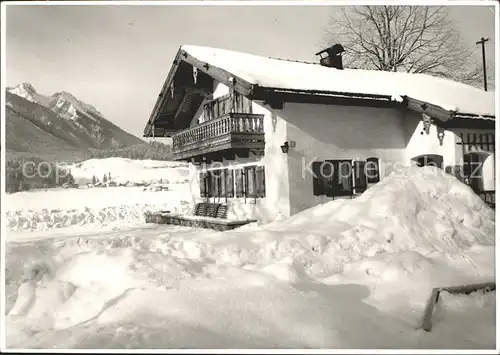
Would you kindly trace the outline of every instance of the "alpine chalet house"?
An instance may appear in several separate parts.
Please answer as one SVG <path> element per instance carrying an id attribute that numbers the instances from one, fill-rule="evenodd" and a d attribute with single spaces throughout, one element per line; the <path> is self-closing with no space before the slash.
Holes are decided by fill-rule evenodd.
<path id="1" fill-rule="evenodd" d="M 224 207 L 223 215 L 230 219 L 254 219 L 266 221 L 289 216 L 312 206 L 337 198 L 349 198 L 361 193 L 398 167 L 413 164 L 424 165 L 435 164 L 449 173 L 458 175 L 476 191 L 494 201 L 495 94 L 453 81 L 422 74 L 346 69 L 342 66 L 342 45 L 336 45 L 317 54 L 320 58 L 320 64 L 277 59 L 221 49 L 186 45 L 179 49 L 144 131 L 144 137 L 172 137 L 174 160 L 193 162 L 197 170 L 193 191 L 199 202 L 217 203 Z M 472 173 L 479 178 L 470 178 Z"/>

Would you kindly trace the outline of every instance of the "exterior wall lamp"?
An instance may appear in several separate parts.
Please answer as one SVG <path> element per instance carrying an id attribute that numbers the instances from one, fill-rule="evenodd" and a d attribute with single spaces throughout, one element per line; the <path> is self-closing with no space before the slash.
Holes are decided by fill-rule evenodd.
<path id="1" fill-rule="evenodd" d="M 281 149 L 284 154 L 287 154 L 289 150 L 289 148 L 294 147 L 296 145 L 294 141 L 289 141 L 291 142 L 285 141 L 283 145 L 280 146 Z"/>

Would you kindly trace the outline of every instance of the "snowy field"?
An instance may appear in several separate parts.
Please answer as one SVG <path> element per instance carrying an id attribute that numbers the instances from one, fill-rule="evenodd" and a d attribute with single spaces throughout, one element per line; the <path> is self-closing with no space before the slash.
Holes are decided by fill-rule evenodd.
<path id="1" fill-rule="evenodd" d="M 141 160 L 135 160 L 124 158 L 113 157 L 104 159 L 92 159 L 76 164 L 66 166 L 71 172 L 75 179 L 76 183 L 83 184 L 92 182 L 93 175 L 102 182 L 102 177 L 110 172 L 112 180 L 118 183 L 136 182 L 139 183 L 153 183 L 161 181 L 159 180 L 167 181 L 171 183 L 184 183 L 189 177 L 189 166 L 187 163 L 167 161 Z"/>
<path id="2" fill-rule="evenodd" d="M 119 158 L 108 158 L 106 159 L 91 159 L 79 164 L 67 166 L 80 187 L 67 189 L 59 188 L 26 191 L 5 195 L 7 210 L 4 214 L 8 231 L 39 231 L 71 227 L 99 228 L 104 227 L 131 226 L 144 223 L 144 211 L 169 210 L 173 212 L 186 213 L 193 204 L 190 184 L 185 182 L 191 177 L 187 164 L 172 162 L 144 160 L 144 161 Z M 128 183 L 150 185 L 149 187 L 139 186 L 94 187 L 89 189 L 86 184 L 92 182 L 93 175 L 101 180 L 104 175 L 112 177 L 111 181 L 124 184 Z M 166 189 L 156 191 L 155 184 Z"/>
<path id="3" fill-rule="evenodd" d="M 249 225 L 227 232 L 135 223 L 115 229 L 93 228 L 86 231 L 75 227 L 29 231 L 23 228 L 8 231 L 6 256 L 7 314 L 7 346 L 21 348 L 387 348 L 495 349 L 495 292 L 465 296 L 443 293 L 433 316 L 433 330 L 428 333 L 419 329 L 425 304 L 433 287 L 493 281 L 495 276 L 494 243 L 495 224 L 494 213 L 469 188 L 437 169 L 412 167 L 395 173 L 369 189 L 359 199 L 333 201 L 304 211 L 286 220 L 263 225 Z M 170 205 L 181 209 L 181 194 L 172 194 Z M 56 202 L 47 191 L 46 209 Z M 78 208 L 64 205 L 57 208 Z"/>

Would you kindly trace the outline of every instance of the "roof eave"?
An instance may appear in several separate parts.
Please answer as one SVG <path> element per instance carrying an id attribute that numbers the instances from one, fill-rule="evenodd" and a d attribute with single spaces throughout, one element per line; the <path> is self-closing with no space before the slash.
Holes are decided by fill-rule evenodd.
<path id="1" fill-rule="evenodd" d="M 295 89 L 287 89 L 272 87 L 264 87 L 255 85 L 253 93 L 248 97 L 253 100 L 257 100 L 267 102 L 279 102 L 283 103 L 287 102 L 334 105 L 360 105 L 378 107 L 384 106 L 399 107 L 403 104 L 394 100 L 391 96 L 374 94 L 364 94 L 341 92 Z"/>
<path id="2" fill-rule="evenodd" d="M 455 111 L 446 110 L 439 106 L 420 100 L 405 96 L 405 100 L 408 104 L 407 105 L 408 109 L 414 111 L 418 113 L 424 113 L 430 116 L 435 119 L 437 119 L 442 122 L 445 122 L 451 119 L 455 113 Z"/>
<path id="3" fill-rule="evenodd" d="M 195 67 L 200 71 L 210 76 L 217 81 L 229 87 L 232 85 L 235 91 L 245 96 L 249 96 L 253 93 L 255 85 L 242 78 L 231 73 L 226 70 L 217 67 L 205 62 L 199 60 L 180 47 L 173 62 L 173 64 L 164 83 L 152 112 L 144 130 L 144 136 L 147 137 L 151 136 L 153 123 L 156 121 L 158 113 L 164 103 L 165 99 L 168 94 L 168 88 L 171 86 L 179 66 L 182 61 L 187 63 Z"/>
<path id="4" fill-rule="evenodd" d="M 234 90 L 240 94 L 246 96 L 248 96 L 252 94 L 256 85 L 224 69 L 215 66 L 209 63 L 200 60 L 191 55 L 186 51 L 181 48 L 180 51 L 180 59 L 190 64 L 195 67 L 200 71 L 210 76 L 219 82 L 229 87 L 233 86 Z"/>
<path id="5" fill-rule="evenodd" d="M 180 63 L 181 49 L 179 49 L 174 60 L 167 77 L 158 96 L 158 98 L 152 111 L 149 119 L 144 130 L 144 136 L 150 136 L 151 134 L 152 126 L 154 122 L 157 118 L 157 115 L 165 100 L 168 88 L 170 87 L 177 71 L 178 67 Z"/>

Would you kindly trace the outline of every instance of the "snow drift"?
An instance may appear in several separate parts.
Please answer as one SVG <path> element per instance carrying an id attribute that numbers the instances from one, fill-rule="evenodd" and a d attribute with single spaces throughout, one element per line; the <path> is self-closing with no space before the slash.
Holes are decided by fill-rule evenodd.
<path id="1" fill-rule="evenodd" d="M 493 348 L 495 343 L 495 294 L 442 298 L 433 332 L 428 334 L 418 330 L 424 306 L 431 289 L 437 286 L 489 281 L 494 277 L 494 213 L 468 187 L 438 169 L 413 167 L 396 172 L 354 200 L 333 201 L 302 212 L 285 221 L 278 221 L 264 226 L 248 225 L 233 231 L 221 232 L 166 226 L 162 233 L 123 233 L 111 239 L 103 237 L 63 239 L 35 251 L 32 246 L 14 246 L 7 254 L 8 342 L 11 346 L 63 347 L 170 347 L 253 348 L 257 347 L 342 348 Z M 30 264 L 20 262 L 29 249 L 32 256 Z M 24 277 L 19 270 L 26 269 Z"/>
<path id="2" fill-rule="evenodd" d="M 144 187 L 123 187 L 68 189 L 41 190 L 20 192 L 5 196 L 9 210 L 4 213 L 7 229 L 15 231 L 36 231 L 75 226 L 83 226 L 99 228 L 104 224 L 119 222 L 138 225 L 145 222 L 144 213 L 148 211 L 167 210 L 178 213 L 187 213 L 192 206 L 192 194 L 188 184 L 176 184 L 169 187 L 169 191 L 144 191 Z"/>

